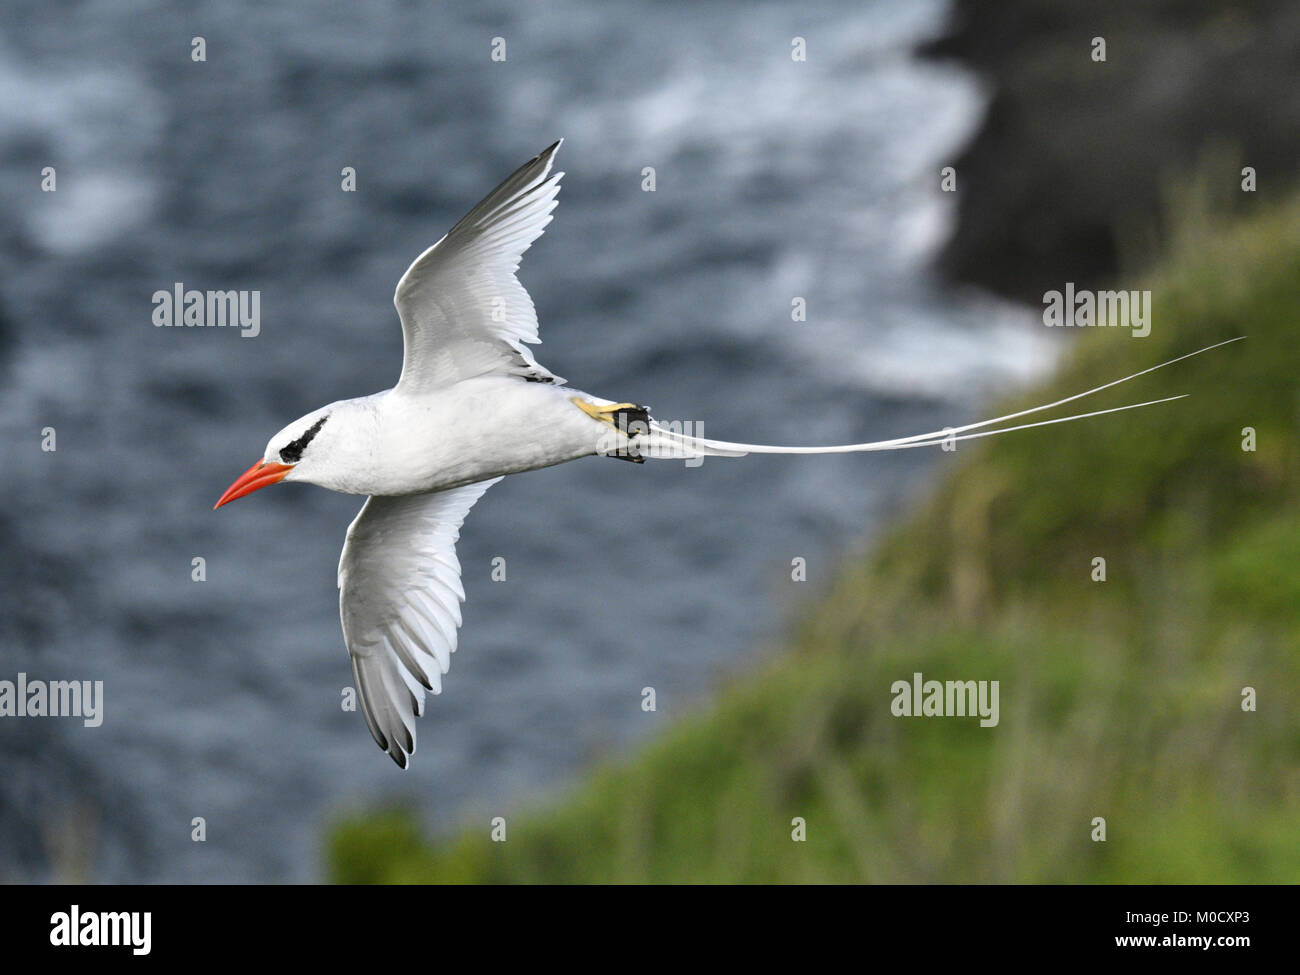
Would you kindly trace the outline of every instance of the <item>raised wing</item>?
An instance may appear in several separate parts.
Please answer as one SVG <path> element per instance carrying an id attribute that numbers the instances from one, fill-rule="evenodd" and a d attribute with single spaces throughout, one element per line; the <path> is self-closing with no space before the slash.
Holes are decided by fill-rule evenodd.
<path id="1" fill-rule="evenodd" d="M 371 496 L 349 528 L 339 565 L 340 615 L 365 720 L 375 741 L 403 769 L 415 747 L 415 718 L 423 714 L 426 690 L 438 694 L 456 644 L 464 596 L 455 546 L 465 515 L 497 478 L 441 492 L 397 497 Z"/>
<path id="2" fill-rule="evenodd" d="M 550 175 L 554 154 L 562 143 L 561 139 L 513 173 L 435 244 L 419 256 L 398 282 L 394 300 L 403 326 L 405 362 L 396 390 L 423 391 L 484 374 L 516 375 L 536 381 L 564 383 L 536 362 L 526 345 L 539 342 L 537 314 L 531 299 L 515 275 L 523 254 L 551 221 L 562 172 Z"/>

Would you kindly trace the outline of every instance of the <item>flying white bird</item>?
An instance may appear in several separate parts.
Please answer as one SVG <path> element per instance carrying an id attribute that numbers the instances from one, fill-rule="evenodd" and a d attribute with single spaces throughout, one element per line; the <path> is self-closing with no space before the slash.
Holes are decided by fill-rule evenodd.
<path id="1" fill-rule="evenodd" d="M 404 769 L 416 745 L 415 718 L 423 714 L 426 690 L 438 694 L 456 644 L 464 596 L 455 546 L 462 523 L 474 503 L 501 477 L 597 454 L 641 463 L 646 458 L 740 457 L 748 453 L 812 454 L 907 449 L 986 436 L 1166 402 L 1179 396 L 981 432 L 970 432 L 1046 410 L 1116 385 L 1187 356 L 1050 404 L 971 424 L 879 442 L 821 447 L 784 447 L 715 441 L 683 435 L 654 423 L 646 407 L 604 399 L 571 388 L 535 360 L 526 345 L 540 342 L 534 303 L 515 276 L 522 255 L 550 223 L 563 172 L 550 173 L 560 140 L 517 170 L 412 264 L 398 282 L 394 299 L 403 330 L 405 360 L 394 389 L 327 405 L 289 424 L 269 440 L 262 458 L 232 484 L 214 508 L 276 482 L 307 482 L 340 492 L 370 496 L 348 530 L 338 570 L 342 627 L 367 725 L 378 746 Z"/>

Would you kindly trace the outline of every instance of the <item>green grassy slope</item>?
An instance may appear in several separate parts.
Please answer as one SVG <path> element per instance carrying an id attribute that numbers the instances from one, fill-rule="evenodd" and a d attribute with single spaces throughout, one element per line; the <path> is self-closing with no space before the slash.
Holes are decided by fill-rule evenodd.
<path id="1" fill-rule="evenodd" d="M 1239 226 L 1186 232 L 1161 270 L 1125 279 L 1154 292 L 1153 332 L 1140 340 L 1119 329 L 1084 330 L 1058 378 L 1009 407 L 1069 394 L 1221 339 L 1249 334 L 1244 341 L 1088 399 L 1088 409 L 1189 391 L 1193 398 L 1146 410 L 961 445 L 959 467 L 907 523 L 869 556 L 845 566 L 834 586 L 794 629 L 788 654 L 722 694 L 716 705 L 622 762 L 598 769 L 564 802 L 511 817 L 507 843 L 492 843 L 484 823 L 451 839 L 425 838 L 409 813 L 389 811 L 340 822 L 328 838 L 331 876 L 338 881 L 555 881 L 1300 882 L 1300 397 L 1300 202 Z M 930 678 L 1000 680 L 1001 724 L 984 730 L 971 719 L 899 719 L 890 714 L 891 684 L 918 671 Z M 1091 581 L 1091 559 L 1107 559 L 1107 582 Z M 1096 815 L 1107 819 L 1107 842 L 1089 839 Z M 1242 687 L 1258 693 L 1258 711 L 1242 712 Z M 794 816 L 807 821 L 807 842 L 790 839 Z M 1242 428 L 1256 429 L 1257 451 L 1242 451 Z"/>

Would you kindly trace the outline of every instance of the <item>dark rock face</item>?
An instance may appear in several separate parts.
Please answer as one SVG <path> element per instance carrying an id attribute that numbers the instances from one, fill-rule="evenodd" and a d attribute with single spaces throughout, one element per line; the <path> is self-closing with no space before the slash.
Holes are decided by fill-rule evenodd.
<path id="1" fill-rule="evenodd" d="M 1202 178 L 1218 206 L 1234 209 L 1268 205 L 1295 185 L 1300 169 L 1300 6 L 1291 0 L 1150 0 L 1141 3 L 1104 0 L 956 0 L 949 33 L 921 50 L 927 56 L 956 58 L 985 76 L 994 89 L 987 117 L 972 143 L 957 160 L 959 211 L 957 230 L 939 259 L 946 274 L 1014 298 L 1038 301 L 1044 292 L 1068 279 L 1095 282 L 1113 275 L 1122 253 L 1140 250 L 1159 235 L 1178 181 Z M 1257 170 L 1258 191 L 1241 192 L 1242 166 Z M 1105 62 L 1093 61 L 1093 37 L 1106 39 Z"/>

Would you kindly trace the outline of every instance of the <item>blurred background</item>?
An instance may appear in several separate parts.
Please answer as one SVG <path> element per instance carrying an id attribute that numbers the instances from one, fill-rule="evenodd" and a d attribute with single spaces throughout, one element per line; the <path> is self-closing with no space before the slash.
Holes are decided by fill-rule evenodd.
<path id="1" fill-rule="evenodd" d="M 1201 616 L 1170 638 L 1170 544 L 1218 560 L 1248 510 L 1280 515 L 1294 495 L 1294 350 L 1268 342 L 1267 316 L 1288 336 L 1294 224 L 1297 17 L 1281 4 L 1084 5 L 917 2 L 502 4 L 37 4 L 14 0 L 0 15 L 0 186 L 0 364 L 6 505 L 0 517 L 0 678 L 104 680 L 104 725 L 55 718 L 0 720 L 0 880 L 223 882 L 486 879 L 1128 879 L 1123 858 L 1087 868 L 1059 811 L 1117 807 L 1145 819 L 1171 796 L 1193 804 L 1169 862 L 1236 822 L 1247 853 L 1208 854 L 1234 880 L 1295 868 L 1270 845 L 1295 836 L 1298 740 L 1276 708 L 1294 697 L 1294 607 L 1286 597 L 1246 611 L 1267 582 L 1228 592 L 1240 624 L 1210 639 Z M 1178 376 L 1240 396 L 1216 401 L 1220 454 L 1196 454 L 1190 412 L 1083 434 L 1074 460 L 1042 453 L 1058 434 L 990 455 L 973 475 L 964 452 L 628 465 L 593 459 L 506 480 L 476 505 L 458 545 L 468 597 L 459 654 L 423 720 L 411 771 L 396 770 L 339 697 L 352 678 L 338 625 L 335 571 L 344 533 L 361 500 L 290 485 L 212 513 L 211 504 L 286 422 L 325 403 L 390 387 L 400 370 L 401 340 L 390 292 L 407 264 L 515 167 L 563 135 L 561 207 L 520 271 L 541 318 L 540 362 L 592 393 L 651 404 L 659 418 L 700 422 L 709 437 L 779 443 L 852 443 L 972 420 L 1048 375 L 1075 338 L 1042 328 L 1040 292 L 1066 282 L 1156 289 L 1168 317 L 1148 345 L 1104 329 L 1067 374 L 1077 389 L 1244 330 L 1252 351 Z M 907 729 L 888 717 L 888 684 L 916 669 L 1003 680 L 1004 721 L 995 735 L 957 722 Z M 184 287 L 261 292 L 261 332 L 153 327 L 152 293 Z M 1091 518 L 1140 567 L 1085 606 Z M 1239 739 L 1204 715 L 1237 713 L 1241 684 L 1273 678 L 1266 742 Z M 484 845 L 488 819 L 519 814 L 506 854 Z M 1140 687 L 1154 688 L 1170 726 L 1110 718 L 1143 712 Z M 821 812 L 808 849 L 788 850 L 790 817 Z M 1197 798 L 1227 789 L 1229 766 L 1241 796 L 1216 820 Z M 1244 455 L 1235 431 L 1253 417 L 1277 438 Z M 1195 749 L 1109 765 L 1171 735 Z M 1200 661 L 1193 690 L 1161 679 L 1188 669 L 1166 642 Z M 1260 167 L 1259 206 L 1237 187 L 1247 161 Z M 1090 61 L 1090 38 L 1110 32 L 1107 64 Z M 940 192 L 940 168 L 953 165 L 959 191 Z M 1196 270 L 1148 272 L 1175 255 Z M 39 190 L 44 166 L 57 168 L 57 192 Z M 41 451 L 42 428 L 57 429 L 57 452 Z M 1154 766 L 1180 770 L 1152 793 Z M 807 583 L 791 581 L 793 558 L 807 560 Z M 1218 230 L 1268 217 L 1267 229 Z"/>

